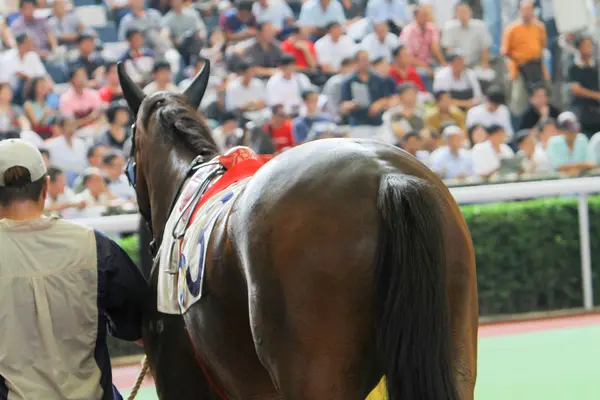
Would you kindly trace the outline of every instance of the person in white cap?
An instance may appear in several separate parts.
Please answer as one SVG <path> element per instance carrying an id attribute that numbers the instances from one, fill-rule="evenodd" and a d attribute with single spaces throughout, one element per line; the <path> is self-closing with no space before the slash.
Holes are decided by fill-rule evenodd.
<path id="1" fill-rule="evenodd" d="M 443 137 L 446 145 L 433 153 L 431 157 L 431 169 L 439 175 L 443 180 L 452 179 L 463 179 L 474 175 L 472 159 L 469 151 L 461 147 L 463 140 L 466 135 L 457 125 L 449 125 L 443 131 Z"/>
<path id="2" fill-rule="evenodd" d="M 577 116 L 572 112 L 568 111 L 560 114 L 557 119 L 557 126 L 559 134 L 549 139 L 547 151 L 552 166 L 555 171 L 562 172 L 572 175 L 578 174 L 584 171 L 595 167 L 595 156 L 589 146 L 589 142 L 587 136 L 580 132 L 580 125 Z"/>
<path id="3" fill-rule="evenodd" d="M 148 294 L 148 285 L 134 263 L 118 245 L 96 231 L 63 220 L 42 216 L 49 178 L 40 152 L 30 144 L 20 139 L 11 139 L 0 142 L 0 320 L 3 324 L 0 339 L 0 398 L 45 399 L 123 399 L 112 384 L 110 360 L 106 340 L 107 331 L 121 339 L 135 341 L 141 338 L 141 317 L 145 300 Z"/>

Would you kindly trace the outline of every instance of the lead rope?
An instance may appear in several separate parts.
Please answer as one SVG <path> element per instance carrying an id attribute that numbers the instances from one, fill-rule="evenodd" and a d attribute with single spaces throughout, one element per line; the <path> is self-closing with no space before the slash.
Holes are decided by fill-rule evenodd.
<path id="1" fill-rule="evenodd" d="M 149 363 L 146 355 L 143 359 L 142 362 L 142 367 L 139 374 L 134 386 L 129 396 L 128 395 L 128 400 L 134 400 L 148 371 L 149 367 Z"/>

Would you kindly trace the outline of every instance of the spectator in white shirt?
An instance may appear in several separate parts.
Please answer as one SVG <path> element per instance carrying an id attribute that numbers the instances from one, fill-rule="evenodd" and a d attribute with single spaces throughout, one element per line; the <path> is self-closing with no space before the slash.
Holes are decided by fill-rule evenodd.
<path id="1" fill-rule="evenodd" d="M 551 172 L 552 170 L 552 166 L 545 150 L 541 147 L 536 145 L 535 137 L 530 129 L 522 129 L 516 133 L 514 142 L 515 146 L 518 150 L 516 155 L 524 157 L 522 164 L 523 172 L 527 174 L 535 174 Z"/>
<path id="2" fill-rule="evenodd" d="M 537 146 L 541 147 L 545 151 L 546 151 L 550 138 L 559 134 L 557 127 L 556 120 L 552 118 L 548 118 L 537 123 L 535 128 L 537 135 Z"/>
<path id="3" fill-rule="evenodd" d="M 79 32 L 83 31 L 83 25 L 79 20 L 74 10 L 68 10 L 68 3 L 64 0 L 54 0 L 53 7 L 53 15 L 49 18 L 48 22 L 55 37 L 59 45 L 65 45 L 72 48 L 78 37 Z"/>
<path id="4" fill-rule="evenodd" d="M 87 146 L 83 139 L 75 137 L 75 132 L 77 128 L 76 121 L 71 117 L 66 116 L 64 117 L 57 117 L 53 129 L 53 138 L 46 141 L 46 148 L 49 152 L 52 165 L 61 169 L 65 172 L 69 185 L 71 185 L 79 174 L 87 167 Z"/>
<path id="5" fill-rule="evenodd" d="M 283 30 L 285 26 L 292 26 L 295 20 L 293 12 L 288 4 L 283 0 L 256 0 L 252 6 L 252 11 L 258 23 L 270 22 L 275 28 L 278 35 Z"/>
<path id="6" fill-rule="evenodd" d="M 377 21 L 374 25 L 374 31 L 366 36 L 362 41 L 360 45 L 361 49 L 367 51 L 371 61 L 380 57 L 385 58 L 388 62 L 392 62 L 392 53 L 394 49 L 400 45 L 400 41 L 398 37 L 389 31 L 388 25 L 388 21 Z"/>
<path id="7" fill-rule="evenodd" d="M 357 49 L 356 43 L 348 36 L 343 33 L 343 28 L 339 22 L 331 22 L 326 26 L 327 34 L 315 42 L 315 49 L 317 57 L 317 62 L 323 71 L 329 73 L 339 73 L 341 66 L 341 61 L 347 58 L 353 57 Z"/>
<path id="8" fill-rule="evenodd" d="M 443 28 L 441 39 L 441 46 L 446 52 L 459 50 L 464 54 L 466 63 L 471 68 L 479 66 L 484 70 L 489 69 L 489 50 L 492 44 L 492 39 L 488 28 L 482 20 L 472 18 L 472 10 L 467 2 L 459 2 L 456 7 L 456 18 L 447 22 Z"/>
<path id="9" fill-rule="evenodd" d="M 0 59 L 0 82 L 6 82 L 10 84 L 13 89 L 16 99 L 22 100 L 23 91 L 27 81 L 36 77 L 46 77 L 50 83 L 53 83 L 44 66 L 40 57 L 34 50 L 33 43 L 30 37 L 23 33 L 16 36 L 17 47 L 6 52 Z"/>
<path id="10" fill-rule="evenodd" d="M 101 170 L 94 168 L 87 168 L 82 174 L 82 182 L 84 189 L 77 197 L 80 201 L 84 201 L 86 204 L 85 217 L 100 216 L 113 201 L 118 200 L 115 196 L 111 194 L 107 187 L 106 182 Z"/>
<path id="11" fill-rule="evenodd" d="M 429 9 L 432 17 L 432 21 L 438 26 L 443 27 L 447 22 L 451 20 L 454 14 L 455 6 L 462 0 L 417 0 L 418 5 Z M 501 0 L 495 0 L 498 1 L 503 1 Z"/>
<path id="12" fill-rule="evenodd" d="M 146 86 L 145 86 L 143 91 L 146 95 L 150 95 L 159 91 L 166 91 L 176 93 L 180 93 L 180 88 L 172 82 L 172 75 L 170 63 L 166 61 L 159 61 L 154 64 L 152 72 L 153 81 Z"/>
<path id="13" fill-rule="evenodd" d="M 422 149 L 423 145 L 423 141 L 421 135 L 416 131 L 409 131 L 401 137 L 400 142 L 401 148 L 426 165 L 430 164 L 429 163 L 429 152 Z"/>
<path id="14" fill-rule="evenodd" d="M 443 138 L 445 142 L 445 146 L 439 148 L 431 154 L 431 169 L 435 172 L 443 179 L 462 179 L 473 176 L 473 166 L 470 151 L 462 148 L 464 133 L 457 125 L 450 125 L 443 129 Z"/>
<path id="15" fill-rule="evenodd" d="M 409 1 L 407 0 L 368 0 L 366 6 L 365 17 L 371 20 L 386 21 L 393 23 L 398 29 L 409 23 L 411 18 L 411 13 L 408 5 Z"/>
<path id="16" fill-rule="evenodd" d="M 312 84 L 307 76 L 301 73 L 297 72 L 295 66 L 296 60 L 294 56 L 287 54 L 283 54 L 281 62 L 280 71 L 273 75 L 268 81 L 266 85 L 267 98 L 268 106 L 273 106 L 279 104 L 283 104 L 285 113 L 292 116 L 298 115 L 302 104 L 302 93 L 311 88 Z"/>
<path id="17" fill-rule="evenodd" d="M 49 167 L 47 173 L 49 177 L 48 191 L 48 195 L 46 199 L 44 211 L 50 213 L 56 213 L 65 218 L 71 218 L 75 217 L 76 209 L 81 209 L 85 207 L 85 202 L 78 199 L 74 192 L 66 185 L 66 178 L 63 172 L 59 168 L 53 167 Z"/>
<path id="18" fill-rule="evenodd" d="M 270 113 L 265 107 L 266 99 L 266 88 L 264 83 L 259 79 L 255 77 L 254 68 L 245 61 L 241 61 L 238 67 L 238 77 L 231 81 L 227 86 L 225 97 L 226 110 L 240 112 L 246 119 L 253 120 L 260 120 L 268 118 Z"/>
<path id="19" fill-rule="evenodd" d="M 87 159 L 89 167 L 101 168 L 103 164 L 103 159 L 104 155 L 110 148 L 103 144 L 93 144 L 88 150 L 87 155 Z"/>
<path id="20" fill-rule="evenodd" d="M 480 103 L 483 97 L 481 87 L 474 71 L 465 66 L 465 59 L 462 53 L 455 51 L 447 54 L 448 65 L 439 69 L 435 75 L 433 86 L 434 92 L 444 91 L 449 92 L 452 98 L 452 104 L 464 110 L 466 110 Z"/>
<path id="21" fill-rule="evenodd" d="M 108 183 L 108 190 L 116 197 L 123 200 L 133 200 L 137 197 L 135 191 L 124 174 L 125 163 L 126 165 L 125 159 L 121 152 L 114 150 L 108 150 L 103 157 L 103 171 Z"/>
<path id="22" fill-rule="evenodd" d="M 480 124 L 484 126 L 495 124 L 502 126 L 509 140 L 513 135 L 513 130 L 509 108 L 505 104 L 505 97 L 501 88 L 495 87 L 490 87 L 486 95 L 485 102 L 472 108 L 467 112 L 466 123 L 468 129 L 477 124 Z"/>
<path id="23" fill-rule="evenodd" d="M 212 131 L 212 135 L 217 145 L 217 147 L 220 153 L 224 153 L 233 147 L 239 145 L 244 135 L 244 131 L 240 128 L 238 119 L 234 113 L 230 112 L 225 112 L 223 116 L 223 123 L 218 127 Z"/>
<path id="24" fill-rule="evenodd" d="M 484 142 L 475 145 L 472 150 L 473 165 L 474 173 L 482 178 L 486 179 L 496 174 L 499 170 L 501 166 L 501 159 L 514 158 L 514 151 L 505 143 L 506 135 L 503 127 L 499 125 L 492 125 L 488 127 L 488 139 Z"/>
<path id="25" fill-rule="evenodd" d="M 194 32 L 194 36 L 198 39 L 206 39 L 207 33 L 206 25 L 195 8 L 186 6 L 185 1 L 181 0 L 171 0 L 170 2 L 171 10 L 163 16 L 161 22 L 163 27 L 168 29 L 171 40 L 175 46 L 179 46 L 183 43 L 183 39 L 189 34 Z"/>
<path id="26" fill-rule="evenodd" d="M 480 124 L 475 124 L 467 129 L 467 138 L 464 143 L 464 147 L 470 149 L 475 146 L 475 145 L 486 141 L 488 136 L 487 129 L 484 125 Z"/>

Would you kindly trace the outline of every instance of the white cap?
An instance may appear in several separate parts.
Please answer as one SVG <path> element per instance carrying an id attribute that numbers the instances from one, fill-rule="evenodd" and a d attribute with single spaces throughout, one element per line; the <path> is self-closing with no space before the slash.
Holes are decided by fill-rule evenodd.
<path id="1" fill-rule="evenodd" d="M 34 182 L 42 178 L 46 175 L 47 171 L 43 158 L 39 150 L 34 146 L 28 142 L 21 139 L 9 139 L 0 141 L 0 187 L 5 186 L 4 175 L 6 171 L 14 167 L 21 167 L 27 169 L 30 175 L 31 182 Z"/>
<path id="2" fill-rule="evenodd" d="M 559 130 L 563 130 L 573 132 L 579 131 L 579 124 L 577 116 L 573 112 L 567 111 L 558 115 L 557 122 L 557 126 Z"/>
<path id="3" fill-rule="evenodd" d="M 87 178 L 89 176 L 95 175 L 100 177 L 103 178 L 104 178 L 104 174 L 103 173 L 99 168 L 93 167 L 88 167 L 83 171 L 81 175 L 83 178 Z"/>
<path id="4" fill-rule="evenodd" d="M 462 131 L 458 126 L 454 125 L 448 125 L 443 131 L 443 137 L 446 138 L 447 138 L 454 135 L 460 134 L 463 132 Z"/>

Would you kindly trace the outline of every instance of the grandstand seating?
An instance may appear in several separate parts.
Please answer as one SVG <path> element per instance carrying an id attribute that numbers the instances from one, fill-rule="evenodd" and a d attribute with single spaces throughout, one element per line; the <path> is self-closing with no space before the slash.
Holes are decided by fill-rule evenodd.
<path id="1" fill-rule="evenodd" d="M 88 6 L 75 7 L 75 12 L 80 21 L 84 26 L 94 28 L 98 28 L 107 26 L 107 22 L 106 7 L 99 5 L 88 5 Z"/>
<path id="2" fill-rule="evenodd" d="M 73 3 L 75 7 L 90 6 L 97 5 L 98 2 L 95 0 L 74 0 Z"/>
<path id="3" fill-rule="evenodd" d="M 103 26 L 98 26 L 94 27 L 94 28 L 98 35 L 98 38 L 104 43 L 110 43 L 118 41 L 118 33 L 117 28 L 114 22 L 110 21 Z"/>

